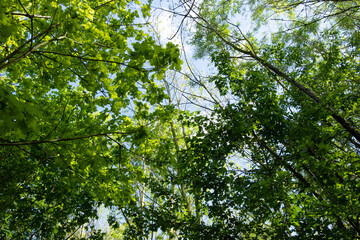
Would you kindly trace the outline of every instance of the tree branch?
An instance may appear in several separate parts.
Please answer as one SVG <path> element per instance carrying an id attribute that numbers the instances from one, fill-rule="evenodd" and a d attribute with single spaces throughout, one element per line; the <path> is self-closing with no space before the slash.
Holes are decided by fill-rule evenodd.
<path id="1" fill-rule="evenodd" d="M 207 28 L 214 32 L 220 39 L 220 40 L 234 49 L 234 50 L 247 55 L 259 63 L 263 66 L 284 79 L 289 83 L 305 94 L 318 104 L 323 103 L 321 99 L 314 93 L 309 89 L 304 86 L 291 77 L 274 66 L 263 59 L 259 57 L 254 53 L 252 51 L 248 51 L 241 48 L 226 39 L 225 36 L 218 31 L 205 19 L 197 13 L 195 13 L 199 19 L 205 23 Z M 360 142 L 360 132 L 351 125 L 343 118 L 336 113 L 330 106 L 324 106 L 329 111 L 331 116 L 341 125 L 354 137 Z"/>
<path id="2" fill-rule="evenodd" d="M 143 69 L 133 66 L 127 64 L 122 62 L 111 60 L 107 60 L 92 58 L 83 57 L 70 54 L 57 52 L 45 51 L 34 51 L 37 53 L 45 53 L 57 55 L 66 56 L 74 58 L 77 58 L 81 60 L 88 61 L 102 62 L 109 63 L 113 63 L 121 65 L 127 67 L 143 72 L 147 72 L 148 70 Z M 150 69 L 153 70 L 157 70 L 155 67 L 154 69 Z M 1 67 L 0 69 L 1 71 Z"/>
<path id="3" fill-rule="evenodd" d="M 106 136 L 110 134 L 128 134 L 130 133 L 118 132 L 110 132 L 108 133 L 102 133 L 89 135 L 76 137 L 70 138 L 58 139 L 42 140 L 38 140 L 23 142 L 12 142 L 8 140 L 4 139 L 0 139 L 0 141 L 4 141 L 7 143 L 0 143 L 0 146 L 12 146 L 29 145 L 33 145 L 46 143 L 50 143 L 68 141 L 72 141 L 76 140 L 89 138 L 102 136 Z"/>
<path id="4" fill-rule="evenodd" d="M 36 46 L 32 48 L 28 51 L 11 61 L 1 66 L 0 65 L 0 70 L 1 70 L 14 63 L 15 63 L 21 59 L 36 51 L 36 50 L 42 46 L 54 41 L 59 40 L 66 38 L 66 36 L 59 36 L 61 37 L 54 38 L 47 41 L 45 41 L 36 45 Z"/>
<path id="5" fill-rule="evenodd" d="M 16 16 L 24 16 L 32 19 L 33 18 L 40 18 L 47 19 L 51 19 L 51 16 L 36 15 L 36 14 L 31 15 L 27 13 L 15 12 L 11 12 L 11 15 Z"/>
<path id="6" fill-rule="evenodd" d="M 40 33 L 31 39 L 30 39 L 24 43 L 16 49 L 6 57 L 0 60 L 0 64 L 2 64 L 9 60 L 17 54 L 20 53 L 21 49 L 22 49 L 28 44 L 32 42 L 32 40 L 39 38 L 40 38 L 45 35 L 49 33 L 52 29 L 58 26 L 60 24 L 56 23 L 58 24 L 50 25 L 48 29 L 47 29 L 41 33 Z M 1 70 L 7 66 L 9 65 L 2 65 L 1 67 L 0 65 L 0 70 Z"/>

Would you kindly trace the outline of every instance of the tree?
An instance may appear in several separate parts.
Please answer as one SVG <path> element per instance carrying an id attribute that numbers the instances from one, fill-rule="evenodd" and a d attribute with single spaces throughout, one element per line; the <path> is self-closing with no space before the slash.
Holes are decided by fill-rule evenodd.
<path id="1" fill-rule="evenodd" d="M 359 141 L 358 90 L 358 44 L 354 41 L 358 36 L 356 21 L 358 5 L 357 1 L 235 1 L 205 1 L 198 7 L 184 1 L 188 13 L 186 16 L 196 22 L 197 30 L 193 39 L 199 58 L 208 54 L 219 72 L 211 78 L 222 94 L 232 96 L 232 101 L 225 107 L 218 107 L 212 118 L 200 121 L 194 117 L 193 121 L 205 127 L 192 141 L 191 161 L 204 162 L 205 168 L 194 167 L 190 172 L 212 173 L 211 180 L 203 177 L 197 185 L 202 188 L 204 202 L 212 202 L 207 207 L 213 224 L 233 238 L 304 238 L 308 237 L 346 239 L 359 237 L 358 180 Z M 256 27 L 247 33 L 241 29 L 241 23 L 235 19 L 250 10 L 257 29 L 269 18 L 279 19 L 281 27 L 271 34 L 271 38 L 257 38 Z M 224 167 L 228 162 L 226 156 L 235 153 L 250 162 L 250 168 L 229 170 Z"/>
<path id="2" fill-rule="evenodd" d="M 196 47 L 196 57 L 203 59 L 209 58 L 216 71 L 203 77 L 194 68 L 189 53 L 183 51 L 188 70 L 180 70 L 179 50 L 172 42 L 164 46 L 149 36 L 151 30 L 147 28 L 150 5 L 118 1 L 59 1 L 56 5 L 52 2 L 10 1 L 0 4 L 1 47 L 0 60 L 1 81 L 0 86 L 0 176 L 2 184 L 0 188 L 0 239 L 73 238 L 179 239 L 351 239 L 360 237 L 359 186 L 359 89 L 358 1 L 225 1 L 205 0 L 200 3 L 185 0 L 168 11 L 180 16 L 178 34 L 189 34 L 188 41 Z M 108 233 L 102 232 L 94 224 L 99 217 L 99 208 L 111 211 L 107 217 Z M 252 21 L 236 22 L 242 15 L 250 14 Z M 267 23 L 277 27 L 269 33 L 264 30 Z"/>
<path id="3" fill-rule="evenodd" d="M 117 1 L 6 1 L 0 3 L 0 41 L 1 45 L 0 62 L 1 79 L 0 88 L 0 157 L 1 186 L 0 207 L 0 238 L 24 239 L 29 238 L 70 238 L 77 228 L 97 217 L 97 210 L 100 205 L 122 207 L 133 200 L 134 189 L 132 183 L 141 169 L 137 166 L 132 165 L 124 150 L 123 141 L 138 139 L 142 132 L 142 127 L 136 127 L 126 112 L 126 108 L 135 100 L 147 101 L 153 104 L 162 101 L 166 96 L 161 88 L 156 85 L 155 80 L 161 77 L 167 68 L 180 68 L 179 51 L 171 42 L 164 47 L 159 46 L 141 28 L 142 23 L 136 23 L 139 16 L 140 7 L 135 10 L 139 2 Z M 149 16 L 149 5 L 142 5 L 141 10 L 143 17 Z"/>

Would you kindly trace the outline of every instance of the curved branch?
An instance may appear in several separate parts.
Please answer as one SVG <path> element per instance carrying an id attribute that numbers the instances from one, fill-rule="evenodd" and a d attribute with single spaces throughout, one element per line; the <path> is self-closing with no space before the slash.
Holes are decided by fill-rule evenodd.
<path id="1" fill-rule="evenodd" d="M 313 92 L 282 71 L 258 56 L 254 53 L 250 51 L 245 50 L 239 47 L 235 44 L 227 40 L 226 37 L 217 30 L 205 19 L 197 13 L 195 13 L 199 19 L 205 23 L 205 27 L 213 32 L 219 37 L 221 41 L 228 45 L 236 51 L 246 55 L 256 61 L 264 67 L 268 69 L 285 80 L 299 90 L 304 93 L 309 97 L 315 102 L 319 104 L 323 103 L 321 99 Z M 335 110 L 328 106 L 324 106 L 330 113 L 333 119 L 343 126 L 344 129 L 353 136 L 356 140 L 360 142 L 360 132 L 356 129 L 343 118 L 336 113 Z M 196 22 L 200 25 L 201 23 Z"/>

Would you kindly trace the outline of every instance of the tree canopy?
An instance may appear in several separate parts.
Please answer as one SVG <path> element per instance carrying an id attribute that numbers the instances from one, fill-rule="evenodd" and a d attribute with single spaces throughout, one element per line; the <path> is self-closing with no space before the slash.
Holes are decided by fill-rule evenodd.
<path id="1" fill-rule="evenodd" d="M 0 3 L 0 186 L 0 239 L 310 239 L 360 239 L 360 136 L 359 1 L 229 0 L 180 1 L 165 9 L 156 1 L 145 4 L 138 1 L 79 1 L 75 0 L 47 1 L 8 0 Z M 162 32 L 156 32 L 157 19 L 150 17 L 153 11 L 167 12 L 174 20 L 174 37 L 180 35 L 181 44 L 163 43 L 158 39 Z M 195 58 L 208 64 L 209 71 L 204 73 L 197 70 Z M 189 45 L 195 50 L 189 53 Z"/>

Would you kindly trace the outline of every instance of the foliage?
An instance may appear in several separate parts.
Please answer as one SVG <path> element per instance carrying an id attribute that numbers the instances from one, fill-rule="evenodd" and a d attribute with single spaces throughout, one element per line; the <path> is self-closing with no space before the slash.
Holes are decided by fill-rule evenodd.
<path id="1" fill-rule="evenodd" d="M 249 33 L 242 32 L 240 23 L 232 22 L 231 14 L 235 16 L 243 14 L 240 2 L 204 1 L 201 10 L 197 14 L 198 29 L 193 39 L 200 57 L 207 53 L 219 72 L 211 78 L 222 95 L 232 95 L 232 102 L 215 110 L 213 119 L 208 118 L 200 122 L 196 119 L 191 120 L 199 123 L 209 122 L 193 141 L 192 146 L 197 155 L 191 154 L 191 161 L 207 163 L 206 171 L 196 166 L 193 172 L 212 173 L 215 185 L 209 185 L 210 180 L 203 176 L 197 186 L 202 188 L 204 202 L 209 204 L 209 217 L 216 223 L 220 222 L 222 227 L 234 238 L 271 238 L 278 239 L 289 238 L 350 239 L 359 237 L 359 196 L 358 192 L 359 178 L 359 116 L 357 107 L 359 98 L 358 66 L 359 60 L 358 44 L 351 40 L 357 37 L 355 22 L 346 18 L 351 14 L 351 19 L 358 18 L 357 2 L 324 1 L 319 3 L 302 1 L 251 1 L 248 6 L 252 11 L 255 25 L 262 25 L 266 16 L 278 16 L 292 23 L 271 35 L 271 41 L 265 38 L 255 39 L 255 32 Z M 247 160 L 251 167 L 241 169 L 237 168 L 223 169 L 227 162 L 226 156 L 235 153 Z M 306 15 L 296 13 L 305 7 L 308 11 Z M 289 8 L 294 5 L 299 8 Z"/>
<path id="2" fill-rule="evenodd" d="M 180 50 L 172 43 L 161 45 L 150 36 L 152 30 L 139 22 L 149 20 L 151 6 L 134 1 L 83 1 L 71 0 L 34 2 L 25 0 L 0 2 L 0 79 L 0 239 L 289 239 L 352 239 L 360 237 L 359 166 L 360 129 L 359 104 L 359 62 L 358 1 L 299 1 L 295 0 L 237 1 L 205 0 L 201 2 L 184 1 L 169 11 L 182 17 L 179 28 L 186 26 L 186 21 L 196 24 L 188 39 L 195 48 L 195 57 L 209 59 L 216 69 L 215 75 L 202 76 L 193 69 L 185 55 L 188 70 L 181 70 Z M 247 14 L 252 21 L 236 21 Z M 267 23 L 274 29 L 266 33 Z M 96 225 L 105 221 L 105 229 Z M 194 111 L 195 107 L 204 108 L 201 112 Z"/>
<path id="3" fill-rule="evenodd" d="M 135 24 L 139 14 L 135 7 L 138 2 L 122 1 L 66 1 L 5 1 L 0 3 L 0 24 L 1 34 L 0 69 L 1 73 L 0 92 L 0 157 L 1 186 L 0 205 L 0 238 L 13 239 L 52 239 L 71 238 L 79 227 L 98 217 L 97 210 L 100 205 L 122 207 L 133 200 L 134 187 L 132 183 L 141 173 L 139 166 L 133 165 L 122 143 L 138 138 L 141 131 L 127 115 L 125 109 L 135 99 L 158 103 L 166 97 L 161 87 L 155 84 L 156 79 L 161 78 L 167 68 L 180 68 L 179 52 L 174 44 L 168 43 L 165 48 L 159 45 L 140 28 L 142 24 Z M 149 15 L 149 8 L 144 5 L 141 12 L 145 16 Z"/>

